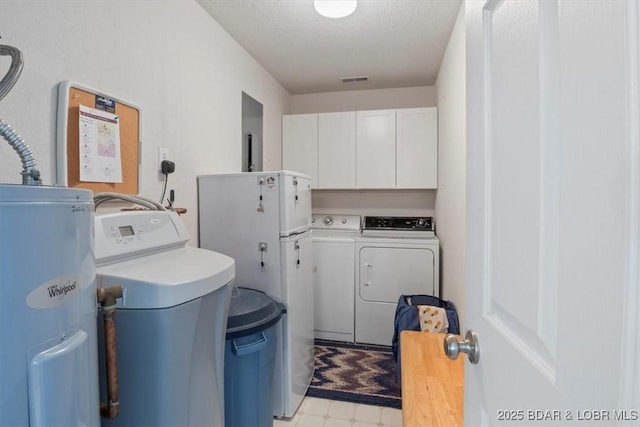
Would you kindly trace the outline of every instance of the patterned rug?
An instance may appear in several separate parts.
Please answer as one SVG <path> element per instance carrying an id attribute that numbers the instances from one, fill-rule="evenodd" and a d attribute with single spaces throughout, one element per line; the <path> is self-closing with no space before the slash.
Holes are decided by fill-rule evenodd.
<path id="1" fill-rule="evenodd" d="M 315 340 L 315 372 L 307 396 L 396 408 L 401 409 L 400 388 L 396 379 L 395 363 L 390 347 L 353 344 L 321 340 Z"/>

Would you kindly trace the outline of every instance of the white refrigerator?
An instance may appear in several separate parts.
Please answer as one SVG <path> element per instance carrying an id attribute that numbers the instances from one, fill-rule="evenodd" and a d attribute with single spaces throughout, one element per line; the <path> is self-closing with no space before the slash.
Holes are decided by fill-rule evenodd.
<path id="1" fill-rule="evenodd" d="M 279 325 L 278 344 L 274 374 L 274 388 L 273 393 L 274 417 L 292 417 L 302 401 L 313 376 L 314 364 L 314 333 L 312 249 L 311 236 L 311 203 L 310 180 L 308 176 L 288 171 L 224 174 L 198 176 L 199 244 L 201 248 L 214 250 L 234 258 L 236 265 L 235 285 L 262 291 L 285 306 L 287 311 Z"/>

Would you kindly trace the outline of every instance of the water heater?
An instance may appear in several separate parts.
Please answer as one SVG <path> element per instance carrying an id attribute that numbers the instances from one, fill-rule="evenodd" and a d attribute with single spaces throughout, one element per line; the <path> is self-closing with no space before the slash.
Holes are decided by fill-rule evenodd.
<path id="1" fill-rule="evenodd" d="M 100 426 L 97 358 L 96 297 L 95 268 L 93 249 L 93 228 L 94 220 L 92 192 L 85 190 L 37 186 L 13 185 L 0 185 L 0 326 L 0 425 L 85 426 Z"/>

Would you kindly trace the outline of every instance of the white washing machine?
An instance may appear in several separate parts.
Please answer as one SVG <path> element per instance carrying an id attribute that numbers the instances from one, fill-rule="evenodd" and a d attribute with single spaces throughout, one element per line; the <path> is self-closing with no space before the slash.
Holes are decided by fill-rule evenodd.
<path id="1" fill-rule="evenodd" d="M 235 264 L 232 258 L 212 251 L 186 246 L 189 236 L 185 226 L 175 212 L 159 210 L 114 213 L 95 215 L 95 234 L 98 287 L 123 285 L 124 295 L 116 307 L 118 379 L 119 383 L 120 413 L 115 419 L 102 421 L 102 426 L 222 426 L 224 422 L 224 353 L 227 318 L 231 295 L 231 284 L 235 276 Z"/>
<path id="2" fill-rule="evenodd" d="M 355 238 L 359 234 L 361 226 L 361 216 L 355 215 L 312 214 L 312 233 L 314 268 L 314 290 L 315 338 L 339 341 L 354 342 L 354 330 L 355 316 L 354 305 L 355 283 Z"/>
<path id="3" fill-rule="evenodd" d="M 364 217 L 362 233 L 356 239 L 356 266 L 355 325 L 355 342 L 390 346 L 392 342 L 395 311 L 399 297 L 404 294 L 422 294 L 439 296 L 439 241 L 435 235 L 432 217 L 373 217 Z"/>

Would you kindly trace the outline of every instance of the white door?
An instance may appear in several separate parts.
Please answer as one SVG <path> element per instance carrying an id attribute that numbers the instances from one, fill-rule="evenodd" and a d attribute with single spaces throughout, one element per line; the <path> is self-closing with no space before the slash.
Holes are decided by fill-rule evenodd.
<path id="1" fill-rule="evenodd" d="M 313 238 L 314 288 L 315 337 L 321 339 L 352 342 L 354 337 L 355 254 L 355 243 L 353 238 Z"/>
<path id="2" fill-rule="evenodd" d="M 437 166 L 438 154 L 438 129 L 437 108 L 409 108 L 396 110 L 396 140 L 397 150 L 396 173 L 396 188 L 426 188 L 433 189 L 437 188 L 438 170 Z"/>
<path id="3" fill-rule="evenodd" d="M 318 187 L 331 189 L 348 188 L 354 189 L 356 185 L 356 112 L 323 113 L 318 114 Z"/>
<path id="4" fill-rule="evenodd" d="M 279 175 L 281 180 L 280 187 L 280 201 L 281 205 L 280 226 L 280 235 L 285 236 L 303 232 L 309 228 L 311 224 L 311 187 L 310 180 L 305 177 L 287 172 L 284 172 Z"/>
<path id="5" fill-rule="evenodd" d="M 373 189 L 382 188 L 396 188 L 396 110 L 372 110 L 370 111 L 357 111 L 356 116 L 356 188 L 369 188 Z"/>
<path id="6" fill-rule="evenodd" d="M 283 276 L 283 301 L 287 309 L 287 327 L 284 338 L 284 376 L 284 401 L 282 407 L 283 412 L 278 415 L 276 407 L 276 416 L 292 417 L 302 401 L 310 383 L 314 372 L 314 325 L 313 262 L 311 232 L 308 231 L 302 234 L 281 239 L 281 252 Z"/>
<path id="7" fill-rule="evenodd" d="M 438 296 L 438 271 L 436 267 L 439 263 L 438 246 L 422 245 L 413 245 L 409 243 L 367 243 L 367 238 L 363 237 L 356 246 L 358 271 L 356 271 L 355 338 L 356 342 L 383 345 L 391 345 L 395 312 L 400 295 L 426 294 Z"/>
<path id="8" fill-rule="evenodd" d="M 434 282 L 435 254 L 432 248 L 418 246 L 414 247 L 372 247 L 362 247 L 359 252 L 360 262 L 359 296 L 362 300 L 370 302 L 386 302 L 396 305 L 401 294 L 425 294 L 438 296 L 438 291 Z"/>
<path id="9" fill-rule="evenodd" d="M 311 184 L 314 189 L 318 186 L 318 114 L 297 114 L 295 115 L 284 115 L 282 118 L 282 161 L 283 169 L 298 172 L 307 175 L 311 177 Z"/>
<path id="10" fill-rule="evenodd" d="M 620 418 L 638 419 L 638 398 L 632 396 L 637 327 L 630 323 L 637 308 L 640 181 L 638 91 L 638 3 L 629 1 L 510 1 L 466 2 L 468 127 L 467 162 L 467 233 L 468 251 L 466 328 L 476 330 L 480 345 L 480 363 L 465 366 L 465 425 L 523 424 L 534 425 L 607 425 Z"/>

